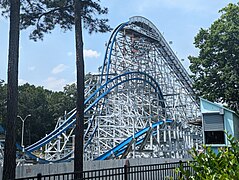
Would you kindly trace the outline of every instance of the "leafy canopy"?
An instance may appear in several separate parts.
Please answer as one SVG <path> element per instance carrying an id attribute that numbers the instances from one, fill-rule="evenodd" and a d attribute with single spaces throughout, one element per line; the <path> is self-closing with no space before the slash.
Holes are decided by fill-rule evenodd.
<path id="1" fill-rule="evenodd" d="M 194 86 L 197 91 L 198 95 L 199 95 L 209 100 L 214 101 L 225 103 L 231 108 L 237 112 L 239 109 L 239 52 L 239 3 L 235 4 L 229 4 L 218 12 L 222 13 L 220 18 L 213 23 L 210 28 L 206 29 L 201 29 L 195 38 L 195 46 L 200 49 L 198 57 L 189 56 L 191 64 L 190 68 L 193 74 L 193 78 L 195 82 Z"/>
<path id="2" fill-rule="evenodd" d="M 49 33 L 58 25 L 64 32 L 68 30 L 72 30 L 74 23 L 74 4 L 73 0 L 21 0 L 20 24 L 20 28 L 23 29 L 31 28 L 30 39 L 35 41 L 39 39 L 43 40 L 44 34 Z M 84 28 L 87 29 L 90 34 L 94 32 L 106 32 L 112 30 L 108 24 L 107 26 L 108 19 L 98 18 L 98 15 L 103 15 L 108 13 L 108 9 L 100 6 L 100 0 L 92 1 L 94 0 L 82 0 L 81 14 L 83 22 Z M 2 9 L 2 15 L 9 18 L 9 0 L 0 0 L 0 9 Z"/>
<path id="3" fill-rule="evenodd" d="M 33 85 L 26 83 L 26 84 L 19 86 L 18 114 L 23 118 L 27 115 L 31 113 L 31 117 L 28 118 L 25 123 L 26 129 L 25 128 L 26 133 L 24 135 L 25 145 L 29 145 L 44 137 L 46 133 L 47 134 L 51 132 L 54 128 L 58 119 L 63 117 L 65 111 L 68 112 L 75 108 L 76 94 L 76 88 L 75 84 L 67 85 L 64 87 L 64 91 L 55 92 L 50 90 L 45 89 L 42 87 L 37 87 Z M 8 85 L 4 84 L 0 86 L 0 122 L 5 128 L 6 120 L 6 101 L 7 95 L 6 90 L 7 86 Z M 16 132 L 17 136 L 17 142 L 21 142 L 21 129 L 22 123 L 19 117 L 16 122 L 17 130 Z"/>
<path id="4" fill-rule="evenodd" d="M 204 153 L 200 153 L 194 149 L 191 153 L 192 153 L 192 157 L 194 161 L 195 162 L 189 163 L 192 168 L 194 172 L 190 172 L 189 170 L 185 170 L 182 166 L 178 169 L 176 170 L 179 172 L 183 175 L 181 179 L 196 180 L 234 180 L 238 179 L 239 175 L 239 143 L 232 135 L 228 135 L 228 139 L 230 143 L 230 147 L 219 148 L 217 155 L 210 147 L 205 147 L 204 145 Z"/>

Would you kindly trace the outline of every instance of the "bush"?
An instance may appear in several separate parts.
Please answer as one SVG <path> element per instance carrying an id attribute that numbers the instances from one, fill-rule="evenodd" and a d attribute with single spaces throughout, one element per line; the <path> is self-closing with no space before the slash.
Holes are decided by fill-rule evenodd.
<path id="1" fill-rule="evenodd" d="M 194 149 L 191 152 L 192 157 L 194 161 L 189 163 L 192 168 L 194 172 L 190 172 L 189 170 L 185 170 L 182 166 L 176 170 L 180 173 L 182 174 L 182 176 L 181 180 L 187 179 L 190 180 L 235 180 L 239 179 L 239 142 L 231 135 L 227 135 L 228 141 L 230 142 L 230 146 L 228 147 L 222 147 L 218 149 L 218 153 L 217 154 L 209 147 L 203 146 L 204 152 L 202 153 L 199 152 Z"/>

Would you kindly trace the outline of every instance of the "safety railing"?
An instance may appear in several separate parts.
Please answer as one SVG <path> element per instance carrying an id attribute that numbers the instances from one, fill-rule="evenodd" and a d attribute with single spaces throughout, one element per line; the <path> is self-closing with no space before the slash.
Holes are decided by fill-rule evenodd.
<path id="1" fill-rule="evenodd" d="M 113 168 L 95 170 L 85 171 L 77 173 L 72 173 L 74 172 L 68 173 L 55 174 L 47 175 L 37 174 L 37 176 L 33 177 L 18 178 L 17 180 L 74 180 L 128 180 L 153 180 L 158 179 L 156 180 L 173 179 L 178 179 L 183 175 L 174 171 L 181 166 L 186 170 L 193 172 L 193 169 L 190 167 L 188 162 L 184 162 L 180 161 L 180 162 L 169 163 L 159 164 L 146 165 L 134 166 L 130 166 L 128 162 L 123 166 L 125 167 Z"/>

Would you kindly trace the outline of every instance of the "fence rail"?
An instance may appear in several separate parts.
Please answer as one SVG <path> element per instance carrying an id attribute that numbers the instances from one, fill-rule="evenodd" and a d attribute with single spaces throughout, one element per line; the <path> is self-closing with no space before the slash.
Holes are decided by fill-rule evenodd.
<path id="1" fill-rule="evenodd" d="M 192 171 L 194 170 L 190 167 L 188 162 L 183 162 L 178 162 L 170 163 L 158 164 L 146 165 L 134 166 L 124 165 L 124 167 L 114 168 L 103 169 L 97 170 L 84 171 L 80 173 L 64 173 L 58 174 L 44 175 L 38 174 L 37 176 L 31 177 L 19 178 L 15 180 L 154 180 L 175 179 L 175 180 L 182 176 L 181 175 L 181 174 L 176 173 L 175 169 L 181 166 L 186 170 Z"/>

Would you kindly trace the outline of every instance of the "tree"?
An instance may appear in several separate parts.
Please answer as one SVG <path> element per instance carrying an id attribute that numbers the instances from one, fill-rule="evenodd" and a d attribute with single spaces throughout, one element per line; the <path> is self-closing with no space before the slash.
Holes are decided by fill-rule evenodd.
<path id="1" fill-rule="evenodd" d="M 226 103 L 230 108 L 236 111 L 239 111 L 239 58 L 238 60 L 239 54 L 239 3 L 235 4 L 230 4 L 218 12 L 222 13 L 221 17 L 217 20 L 207 29 L 201 29 L 195 38 L 195 46 L 200 49 L 198 57 L 189 56 L 189 58 L 191 63 L 190 68 L 193 74 L 194 83 L 194 87 L 197 91 L 199 96 L 201 96 L 212 101 L 217 101 L 222 103 Z"/>
<path id="2" fill-rule="evenodd" d="M 76 120 L 75 135 L 75 139 L 74 160 L 74 172 L 82 172 L 83 170 L 83 165 L 84 145 L 83 141 L 84 129 L 84 86 L 85 88 L 84 79 L 84 74 L 85 76 L 84 69 L 83 47 L 82 28 L 82 17 L 81 13 L 82 1 L 76 0 L 74 0 L 75 23 L 75 35 L 76 61 L 77 81 L 76 86 L 77 84 L 77 89 L 76 110 Z M 78 179 L 83 177 L 81 173 L 74 178 Z"/>
<path id="3" fill-rule="evenodd" d="M 55 112 L 51 110 L 50 103 L 51 103 L 52 91 L 46 90 L 42 88 L 44 87 L 36 87 L 27 83 L 19 87 L 19 94 L 18 111 L 18 115 L 19 115 L 24 118 L 26 115 L 31 114 L 31 117 L 26 120 L 25 124 L 27 128 L 26 129 L 28 136 L 28 141 L 24 141 L 25 146 L 37 141 L 38 140 L 43 137 L 54 129 L 55 122 L 54 121 L 54 116 Z M 16 132 L 19 137 L 21 137 L 21 128 L 22 124 L 19 118 L 17 122 L 17 127 L 18 127 Z M 20 142 L 20 138 L 17 138 L 17 142 L 21 143 Z M 58 119 L 61 116 L 59 115 Z M 40 127 L 42 128 L 37 128 Z"/>
<path id="4" fill-rule="evenodd" d="M 31 114 L 31 117 L 25 122 L 26 132 L 24 138 L 27 139 L 24 143 L 25 146 L 28 146 L 42 138 L 47 134 L 54 130 L 56 123 L 60 117 L 63 118 L 65 111 L 68 112 L 75 108 L 76 92 L 76 84 L 66 85 L 63 92 L 54 92 L 50 90 L 45 89 L 39 86 L 37 87 L 33 85 L 26 83 L 18 87 L 18 112 L 17 114 L 24 118 L 26 115 Z M 4 129 L 6 126 L 6 114 L 7 84 L 0 85 L 0 124 L 3 124 Z M 17 119 L 16 124 L 16 142 L 20 144 L 21 140 L 21 129 L 22 123 L 20 119 Z"/>
<path id="5" fill-rule="evenodd" d="M 218 153 L 216 153 L 209 147 L 204 146 L 204 152 L 200 153 L 195 150 L 191 151 L 193 161 L 190 164 L 193 170 L 193 172 L 188 170 L 186 170 L 182 167 L 176 170 L 184 176 L 180 179 L 195 180 L 227 180 L 238 179 L 239 175 L 239 143 L 232 135 L 228 135 L 228 140 L 230 143 L 230 147 L 223 147 L 218 149 Z"/>
<path id="6" fill-rule="evenodd" d="M 17 109 L 18 93 L 18 71 L 19 49 L 19 37 L 20 31 L 19 27 L 20 17 L 20 0 L 10 0 L 10 23 L 9 42 L 8 65 L 8 73 L 7 96 L 7 113 L 6 132 L 5 145 L 3 171 L 3 175 L 2 179 L 4 180 L 15 179 L 16 155 L 16 134 L 15 136 L 16 128 Z M 2 5 L 5 5 L 5 2 L 0 1 Z"/>
<path id="7" fill-rule="evenodd" d="M 58 0 L 44 1 L 22 0 L 21 5 L 20 28 L 25 29 L 29 27 L 33 27 L 34 29 L 30 35 L 30 39 L 36 40 L 43 39 L 44 33 L 50 33 L 58 24 L 64 31 L 72 30 L 73 25 L 75 25 L 76 47 L 76 58 L 77 80 L 77 97 L 76 104 L 77 108 L 75 137 L 80 139 L 75 140 L 75 166 L 74 164 L 75 171 L 83 171 L 83 131 L 84 107 L 84 71 L 83 48 L 82 27 L 88 30 L 89 33 L 96 32 L 104 32 L 109 31 L 112 29 L 107 25 L 108 19 L 100 19 L 96 16 L 100 15 L 107 14 L 109 9 L 100 7 L 100 0 Z M 8 13 L 8 9 L 2 13 L 4 14 Z M 1 1 L 8 2 L 7 0 L 3 0 Z M 7 9 L 7 5 L 3 8 Z"/>
<path id="8" fill-rule="evenodd" d="M 54 130 L 54 128 L 58 119 L 63 116 L 65 111 L 68 112 L 72 110 L 75 106 L 75 100 L 71 96 L 70 92 L 67 90 L 63 92 L 55 92 L 45 89 L 42 87 L 36 87 L 27 83 L 26 84 L 19 86 L 19 96 L 18 111 L 18 115 L 24 117 L 28 114 L 31 114 L 31 116 L 26 122 L 26 134 L 28 134 L 28 141 L 24 141 L 24 145 L 29 145 L 37 141 L 42 138 L 47 134 Z M 20 142 L 21 128 L 21 123 L 20 118 L 17 122 L 17 134 L 19 137 L 16 142 Z M 64 89 L 66 89 L 67 85 Z"/>
<path id="9" fill-rule="evenodd" d="M 65 86 L 63 91 L 66 96 L 71 98 L 71 100 L 75 99 L 76 100 L 77 91 L 76 86 L 76 84 L 74 83 L 70 84 L 69 84 Z M 74 104 L 76 104 L 75 102 Z"/>

